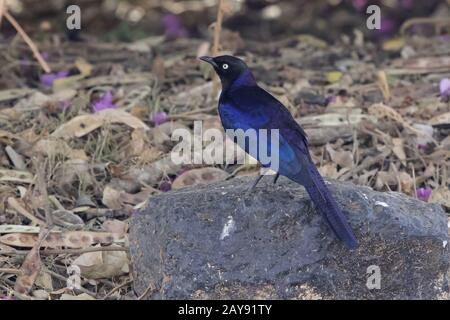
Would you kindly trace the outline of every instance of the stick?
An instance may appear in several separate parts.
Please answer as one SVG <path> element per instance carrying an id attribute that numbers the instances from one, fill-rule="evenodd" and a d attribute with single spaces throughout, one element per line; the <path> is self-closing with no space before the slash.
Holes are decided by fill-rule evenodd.
<path id="1" fill-rule="evenodd" d="M 134 280 L 131 280 L 127 281 L 120 285 L 116 287 L 115 287 L 105 295 L 102 299 L 103 300 L 105 300 L 115 292 L 120 289 L 134 282 L 132 281 Z"/>
<path id="2" fill-rule="evenodd" d="M 223 0 L 219 0 L 216 21 L 214 27 L 214 35 L 213 42 L 212 55 L 215 56 L 218 54 L 219 50 L 220 37 L 222 24 L 223 16 Z M 213 79 L 213 97 L 215 97 L 218 89 L 218 77 L 216 74 Z"/>
<path id="3" fill-rule="evenodd" d="M 1 27 L 2 18 L 4 14 L 5 10 L 6 12 L 5 0 L 0 0 L 0 25 Z"/>
<path id="4" fill-rule="evenodd" d="M 16 211 L 32 221 L 34 223 L 38 225 L 45 225 L 45 222 L 36 217 L 30 213 L 24 208 L 20 205 L 16 199 L 12 197 L 9 197 L 7 201 L 9 206 L 10 206 Z"/>
<path id="5" fill-rule="evenodd" d="M 51 69 L 47 63 L 43 58 L 36 46 L 31 39 L 25 32 L 15 19 L 5 10 L 3 14 L 5 17 L 11 24 L 21 36 L 30 48 L 42 68 L 46 73 L 50 73 Z"/>
<path id="6" fill-rule="evenodd" d="M 52 276 L 66 283 L 68 279 L 65 277 L 51 270 L 46 270 L 46 272 L 50 274 Z M 97 295 L 96 293 L 85 288 L 81 287 L 79 289 L 75 288 L 74 291 L 79 291 L 90 295 L 94 297 L 98 296 Z"/>

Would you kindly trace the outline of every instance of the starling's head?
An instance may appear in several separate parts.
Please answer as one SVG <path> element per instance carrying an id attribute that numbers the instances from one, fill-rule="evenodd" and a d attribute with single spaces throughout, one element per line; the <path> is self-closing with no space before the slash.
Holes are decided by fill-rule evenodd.
<path id="1" fill-rule="evenodd" d="M 220 78 L 222 83 L 223 89 L 227 88 L 231 84 L 248 70 L 248 68 L 244 61 L 238 58 L 228 55 L 221 55 L 223 56 L 212 57 L 204 56 L 199 58 L 202 60 L 212 65 L 214 69 Z"/>

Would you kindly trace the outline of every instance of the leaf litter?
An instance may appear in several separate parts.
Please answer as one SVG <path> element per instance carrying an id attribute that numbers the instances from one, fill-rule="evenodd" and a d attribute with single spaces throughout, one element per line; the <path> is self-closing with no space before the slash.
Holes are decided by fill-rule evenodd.
<path id="1" fill-rule="evenodd" d="M 209 71 L 195 57 L 215 52 L 236 54 L 245 58 L 261 84 L 284 103 L 309 136 L 312 158 L 324 176 L 374 188 L 380 191 L 398 191 L 427 202 L 440 204 L 450 213 L 449 171 L 450 145 L 450 64 L 448 43 L 439 36 L 401 35 L 383 42 L 379 50 L 359 32 L 330 42 L 313 35 L 299 34 L 287 35 L 286 40 L 260 41 L 245 38 L 222 26 L 220 42 L 191 37 L 177 19 L 165 18 L 165 37 L 155 36 L 126 43 L 113 44 L 97 39 L 74 44 L 58 33 L 51 36 L 58 40 L 36 42 L 42 52 L 46 52 L 45 67 L 34 61 L 29 48 L 22 43 L 0 39 L 0 46 L 11 49 L 0 55 L 0 65 L 5 69 L 0 76 L 0 287 L 0 295 L 20 299 L 47 299 L 76 300 L 137 298 L 132 290 L 131 266 L 128 251 L 128 220 L 133 212 L 154 195 L 172 190 L 259 173 L 259 165 L 228 164 L 247 156 L 241 151 L 227 159 L 224 165 L 177 165 L 171 161 L 170 154 L 177 147 L 171 137 L 176 128 L 194 132 L 194 121 L 203 120 L 204 129 L 211 128 L 223 131 L 217 112 L 217 87 Z M 78 267 L 81 287 L 69 288 L 68 281 Z M 39 156 L 42 162 L 32 161 Z"/>

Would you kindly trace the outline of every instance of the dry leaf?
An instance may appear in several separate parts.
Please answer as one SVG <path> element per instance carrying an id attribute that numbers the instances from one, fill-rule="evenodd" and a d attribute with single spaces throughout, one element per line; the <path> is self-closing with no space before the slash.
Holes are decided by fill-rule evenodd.
<path id="1" fill-rule="evenodd" d="M 398 174 L 398 178 L 400 182 L 402 191 L 408 194 L 412 194 L 413 192 L 413 181 L 412 177 L 406 172 L 402 171 Z"/>
<path id="2" fill-rule="evenodd" d="M 406 155 L 404 149 L 404 140 L 401 138 L 392 138 L 393 145 L 394 145 L 392 149 L 393 152 L 402 163 L 404 166 L 406 162 Z"/>
<path id="3" fill-rule="evenodd" d="M 72 212 L 68 210 L 56 210 L 52 212 L 53 221 L 56 225 L 74 230 L 80 229 L 84 227 L 84 222 L 80 217 L 76 215 Z"/>
<path id="4" fill-rule="evenodd" d="M 83 254 L 73 261 L 73 264 L 78 266 L 80 268 L 82 276 L 89 279 L 93 279 L 108 278 L 124 274 L 129 273 L 129 261 L 126 252 L 120 251 L 99 251 L 95 252 L 91 252 Z"/>
<path id="5" fill-rule="evenodd" d="M 95 298 L 86 293 L 84 293 L 77 295 L 76 296 L 64 293 L 65 294 L 62 294 L 59 300 L 96 300 Z"/>
<path id="6" fill-rule="evenodd" d="M 40 287 L 46 290 L 47 291 L 53 291 L 53 285 L 52 278 L 50 274 L 44 270 L 46 268 L 41 268 L 35 281 L 36 286 Z"/>
<path id="7" fill-rule="evenodd" d="M 121 191 L 114 189 L 109 186 L 106 186 L 103 191 L 102 203 L 107 207 L 110 209 L 119 209 L 123 207 L 123 205 L 121 199 Z"/>
<path id="8" fill-rule="evenodd" d="M 57 247 L 78 248 L 85 248 L 97 243 L 108 244 L 121 240 L 121 237 L 115 234 L 104 232 L 76 231 L 68 231 L 66 232 L 51 232 L 42 243 L 42 247 L 59 248 Z M 0 237 L 0 242 L 4 244 L 16 247 L 33 247 L 37 242 L 38 236 L 34 234 L 18 233 L 13 233 L 11 234 L 7 234 Z"/>
<path id="9" fill-rule="evenodd" d="M 35 239 L 31 249 L 26 256 L 22 265 L 20 269 L 21 273 L 17 278 L 15 283 L 14 290 L 22 294 L 28 294 L 30 291 L 38 275 L 41 265 L 41 263 L 39 251 L 42 243 L 48 232 L 48 229 L 42 228 L 39 235 L 25 234 L 23 235 L 34 237 Z M 15 234 L 10 234 L 2 237 L 8 237 Z"/>
<path id="10" fill-rule="evenodd" d="M 330 144 L 326 144 L 326 149 L 330 156 L 332 161 L 340 166 L 344 168 L 349 168 L 353 166 L 353 156 L 352 152 L 343 150 L 337 151 L 336 151 L 332 148 Z"/>
<path id="11" fill-rule="evenodd" d="M 319 171 L 321 175 L 326 177 L 333 178 L 337 178 L 338 176 L 337 168 L 336 163 L 328 163 L 318 168 Z"/>
<path id="12" fill-rule="evenodd" d="M 427 201 L 433 203 L 437 203 L 444 206 L 448 208 L 450 208 L 450 190 L 446 187 L 441 186 L 433 190 L 430 199 Z"/>
<path id="13" fill-rule="evenodd" d="M 0 182 L 9 182 L 22 183 L 26 183 L 28 184 L 33 183 L 33 179 L 34 177 L 30 172 L 24 171 L 14 170 L 0 169 Z"/>
<path id="14" fill-rule="evenodd" d="M 98 128 L 107 123 L 117 123 L 124 124 L 134 129 L 138 129 L 149 130 L 150 128 L 138 118 L 123 110 L 117 109 L 105 109 L 94 114 L 80 115 L 63 124 L 52 133 L 51 136 L 59 138 L 68 139 L 76 137 L 81 137 Z"/>
<path id="15" fill-rule="evenodd" d="M 172 184 L 172 188 L 175 189 L 181 188 L 186 186 L 190 186 L 200 184 L 206 184 L 214 182 L 223 180 L 228 177 L 228 173 L 218 168 L 206 167 L 207 168 L 196 169 L 190 170 L 185 172 L 175 179 Z"/>
<path id="16" fill-rule="evenodd" d="M 113 220 L 106 220 L 102 225 L 103 230 L 107 232 L 113 233 L 119 235 L 117 236 L 123 237 L 126 233 L 128 229 L 128 224 L 125 222 L 115 219 Z"/>
<path id="17" fill-rule="evenodd" d="M 11 233 L 31 233 L 38 234 L 41 228 L 34 226 L 14 225 L 10 225 L 6 224 L 4 225 L 0 225 L 0 234 Z"/>
<path id="18" fill-rule="evenodd" d="M 49 157 L 53 157 L 57 155 L 61 155 L 70 159 L 88 160 L 86 153 L 81 149 L 72 149 L 65 141 L 57 139 L 40 139 L 33 147 L 33 153 L 42 153 Z"/>

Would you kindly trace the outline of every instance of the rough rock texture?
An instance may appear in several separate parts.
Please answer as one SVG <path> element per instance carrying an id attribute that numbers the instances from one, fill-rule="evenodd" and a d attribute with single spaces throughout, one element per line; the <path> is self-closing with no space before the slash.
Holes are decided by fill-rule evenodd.
<path id="1" fill-rule="evenodd" d="M 201 299 L 286 299 L 425 299 L 448 298 L 447 271 L 449 262 L 447 218 L 441 207 L 423 202 L 395 192 L 382 193 L 348 183 L 331 182 L 329 186 L 337 200 L 346 212 L 360 242 L 360 247 L 354 251 L 347 251 L 327 227 L 320 215 L 316 213 L 303 187 L 281 178 L 276 186 L 272 185 L 272 178 L 265 177 L 252 193 L 245 194 L 253 179 L 248 178 L 234 179 L 227 182 L 181 189 L 151 198 L 146 209 L 135 214 L 131 220 L 130 241 L 135 277 L 135 290 L 140 295 L 147 289 L 147 298 L 156 299 L 196 298 Z M 377 286 L 371 266 L 378 266 L 380 271 L 380 288 L 368 288 L 367 283 Z"/>

